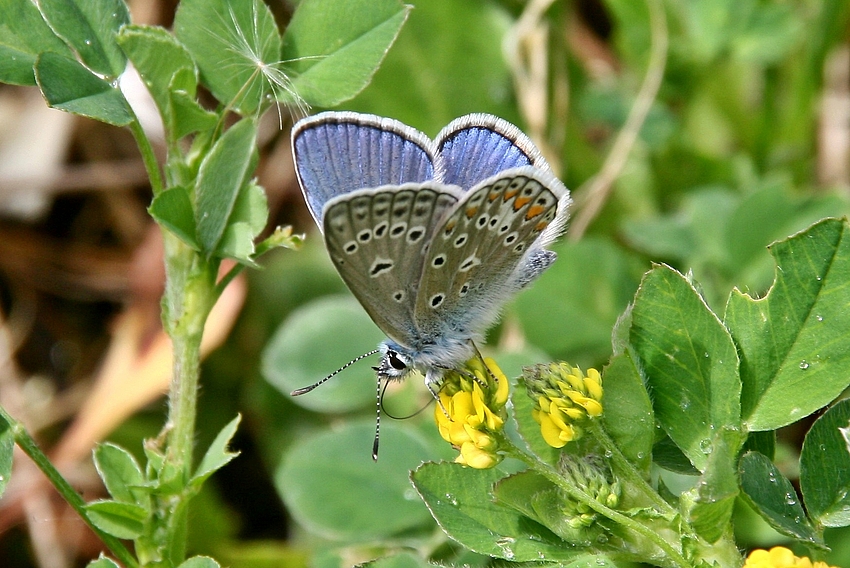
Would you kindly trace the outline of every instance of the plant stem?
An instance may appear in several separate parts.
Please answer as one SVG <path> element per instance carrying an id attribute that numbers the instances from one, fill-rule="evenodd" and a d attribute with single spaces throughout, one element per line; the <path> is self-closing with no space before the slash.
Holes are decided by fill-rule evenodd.
<path id="1" fill-rule="evenodd" d="M 186 489 L 193 472 L 193 451 L 200 366 L 200 349 L 204 325 L 216 298 L 215 281 L 218 265 L 218 261 L 209 261 L 167 231 L 163 231 L 166 262 L 166 288 L 163 300 L 163 324 L 173 343 L 173 373 L 169 394 L 169 415 L 166 427 L 167 432 L 162 484 L 175 489 L 165 497 L 172 496 L 177 498 L 166 499 L 168 511 L 165 542 L 160 543 L 173 563 L 178 565 L 185 555 L 185 541 L 187 525 L 186 502 L 191 496 Z"/>
<path id="2" fill-rule="evenodd" d="M 91 522 L 85 510 L 85 503 L 82 498 L 55 467 L 41 450 L 22 424 L 0 407 L 0 417 L 8 423 L 17 445 L 30 457 L 60 494 L 104 543 L 116 558 L 129 568 L 136 568 L 138 564 L 133 556 L 116 537 L 104 532 Z"/>
<path id="3" fill-rule="evenodd" d="M 615 466 L 617 473 L 621 480 L 636 488 L 640 488 L 644 494 L 660 512 L 666 515 L 674 515 L 678 512 L 655 491 L 641 474 L 637 471 L 635 467 L 622 453 L 599 422 L 591 420 L 589 424 L 588 429 L 600 444 Z"/>
<path id="4" fill-rule="evenodd" d="M 164 189 L 164 183 L 154 151 L 149 139 L 145 134 L 138 120 L 133 112 L 133 119 L 128 126 L 135 139 L 144 163 L 150 182 L 152 191 L 154 196 L 160 194 Z"/>

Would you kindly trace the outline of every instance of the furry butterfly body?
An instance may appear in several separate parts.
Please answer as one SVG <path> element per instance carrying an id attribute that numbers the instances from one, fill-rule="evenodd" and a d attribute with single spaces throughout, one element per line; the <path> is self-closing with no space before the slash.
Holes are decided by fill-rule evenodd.
<path id="1" fill-rule="evenodd" d="M 434 140 L 395 120 L 348 112 L 328 112 L 304 119 L 293 128 L 292 140 L 295 168 L 309 209 L 322 232 L 330 257 L 344 281 L 388 339 L 379 346 L 381 361 L 376 369 L 379 379 L 403 378 L 412 368 L 422 371 L 432 392 L 446 370 L 457 368 L 477 353 L 475 343 L 496 319 L 503 304 L 553 263 L 556 254 L 546 248 L 563 230 L 568 216 L 569 192 L 555 176 L 531 141 L 514 126 L 491 115 L 473 114 L 454 120 Z"/>

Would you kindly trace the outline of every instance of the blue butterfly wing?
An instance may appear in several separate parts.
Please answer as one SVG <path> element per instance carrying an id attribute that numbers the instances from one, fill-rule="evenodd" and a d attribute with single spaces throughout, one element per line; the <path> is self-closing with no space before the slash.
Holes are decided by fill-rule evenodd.
<path id="1" fill-rule="evenodd" d="M 299 121 L 292 129 L 292 143 L 295 168 L 307 205 L 319 228 L 323 228 L 323 207 L 333 198 L 359 189 L 426 181 L 434 178 L 435 163 L 433 142 L 422 133 L 395 120 L 376 116 L 351 112 L 325 112 Z"/>
<path id="2" fill-rule="evenodd" d="M 458 185 L 467 191 L 480 182 L 508 169 L 526 166 L 533 166 L 549 171 L 549 166 L 531 140 L 515 126 L 495 116 L 486 114 L 470 114 L 454 120 L 441 131 L 436 140 L 437 151 L 444 167 L 443 183 Z"/>

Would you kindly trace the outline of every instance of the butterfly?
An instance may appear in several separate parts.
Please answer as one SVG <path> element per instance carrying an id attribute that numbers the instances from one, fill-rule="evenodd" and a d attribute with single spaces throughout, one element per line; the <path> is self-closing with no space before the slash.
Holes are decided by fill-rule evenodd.
<path id="1" fill-rule="evenodd" d="M 552 171 L 532 141 L 515 126 L 490 114 L 470 114 L 452 121 L 434 139 L 396 120 L 351 112 L 326 112 L 300 120 L 292 129 L 292 145 L 295 169 L 307 206 L 323 235 L 327 250 L 340 276 L 387 339 L 372 353 L 382 354 L 376 370 L 378 382 L 403 378 L 415 368 L 425 375 L 425 383 L 434 395 L 445 372 L 459 367 L 478 353 L 476 346 L 485 330 L 495 322 L 504 303 L 553 264 L 557 254 L 545 248 L 565 230 L 570 200 L 568 190 Z M 302 395 L 326 380 L 293 392 Z"/>

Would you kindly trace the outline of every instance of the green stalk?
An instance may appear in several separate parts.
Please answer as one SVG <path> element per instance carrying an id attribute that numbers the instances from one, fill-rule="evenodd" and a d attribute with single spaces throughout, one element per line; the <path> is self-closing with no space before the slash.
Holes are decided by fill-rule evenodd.
<path id="1" fill-rule="evenodd" d="M 30 457 L 60 494 L 104 543 L 116 558 L 129 568 L 137 568 L 138 564 L 133 556 L 124 546 L 120 540 L 96 527 L 88 517 L 83 499 L 60 473 L 41 450 L 35 441 L 29 434 L 21 423 L 8 414 L 6 410 L 0 407 L 0 417 L 8 423 L 17 445 Z"/>
<path id="2" fill-rule="evenodd" d="M 164 542 L 159 543 L 174 564 L 179 564 L 185 555 L 185 541 L 187 529 L 186 506 L 192 495 L 186 489 L 192 476 L 197 397 L 200 369 L 200 349 L 204 326 L 216 298 L 215 281 L 219 261 L 209 261 L 167 231 L 163 231 L 166 261 L 166 288 L 163 300 L 163 324 L 173 343 L 173 373 L 169 394 L 169 413 L 166 425 L 166 444 L 161 483 L 173 489 L 163 495 L 167 509 Z"/>

